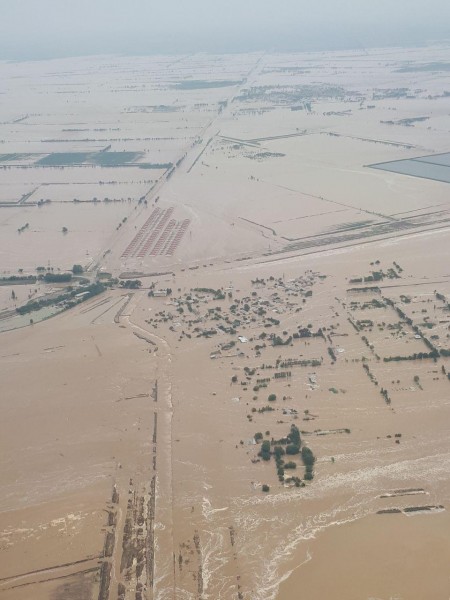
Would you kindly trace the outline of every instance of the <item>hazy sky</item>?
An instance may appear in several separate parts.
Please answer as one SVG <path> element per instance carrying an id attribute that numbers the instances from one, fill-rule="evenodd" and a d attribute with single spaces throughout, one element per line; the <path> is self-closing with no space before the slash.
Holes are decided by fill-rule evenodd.
<path id="1" fill-rule="evenodd" d="M 0 58 L 32 58 L 99 53 L 119 53 L 192 52 L 199 51 L 234 52 L 265 49 L 286 50 L 321 49 L 381 45 L 399 45 L 407 43 L 422 43 L 432 40 L 450 39 L 450 0 L 219 0 L 65 0 L 0 0 Z"/>

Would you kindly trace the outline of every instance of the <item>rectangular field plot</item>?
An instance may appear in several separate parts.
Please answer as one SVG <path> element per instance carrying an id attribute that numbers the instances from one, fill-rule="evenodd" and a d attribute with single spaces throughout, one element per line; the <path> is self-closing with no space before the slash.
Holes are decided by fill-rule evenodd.
<path id="1" fill-rule="evenodd" d="M 32 193 L 35 187 L 30 183 L 26 183 L 13 182 L 9 183 L 2 183 L 0 186 L 0 204 L 17 204 L 25 197 Z"/>
<path id="2" fill-rule="evenodd" d="M 33 160 L 37 158 L 37 155 L 29 153 L 10 153 L 6 154 L 0 154 L 0 166 L 15 165 L 13 164 L 19 162 L 22 164 L 32 164 Z"/>
<path id="3" fill-rule="evenodd" d="M 152 183 L 144 181 L 140 183 L 136 182 L 98 183 L 65 183 L 46 184 L 40 185 L 27 201 L 31 203 L 48 200 L 55 202 L 124 202 L 130 200 L 137 201 L 148 192 L 151 187 Z"/>
<path id="4" fill-rule="evenodd" d="M 143 155 L 139 152 L 98 152 L 94 153 L 82 152 L 76 152 L 58 153 L 60 152 L 47 155 L 36 162 L 36 166 L 66 166 L 86 164 L 91 164 L 106 167 L 113 167 L 122 166 L 134 162 Z"/>
<path id="5" fill-rule="evenodd" d="M 88 265 L 99 252 L 104 250 L 106 245 L 116 231 L 117 226 L 127 217 L 132 209 L 128 203 L 102 203 L 52 203 L 39 208 L 35 206 L 19 206 L 2 210 L 0 214 L 0 270 L 5 272 L 9 270 L 15 271 L 19 268 L 33 271 L 38 266 L 56 265 L 60 268 L 70 268 L 75 264 Z M 28 223 L 28 227 L 19 234 L 19 230 Z M 62 232 L 64 227 L 68 229 L 67 233 Z"/>
<path id="6" fill-rule="evenodd" d="M 367 364 L 374 380 L 378 382 L 378 387 L 372 386 L 377 396 L 377 402 L 383 403 L 383 398 L 380 394 L 380 388 L 387 389 L 396 410 L 416 412 L 421 404 L 426 403 L 428 409 L 436 408 L 441 401 L 441 397 L 446 394 L 446 388 L 448 384 L 444 377 L 439 377 L 440 370 L 432 360 L 415 360 L 399 362 L 377 362 L 370 360 Z M 433 419 L 433 410 L 431 414 L 425 415 L 421 419 Z"/>
<path id="7" fill-rule="evenodd" d="M 375 351 L 383 358 L 395 355 L 405 356 L 428 351 L 421 339 L 415 339 L 414 331 L 406 324 L 394 319 L 389 319 L 387 314 L 384 321 L 375 321 L 372 327 L 371 325 L 363 327 L 361 333 L 368 339 L 369 343 L 375 347 Z"/>
<path id="8" fill-rule="evenodd" d="M 358 331 L 361 338 L 377 354 L 382 358 L 387 358 L 393 356 L 408 356 L 421 353 L 428 353 L 429 349 L 422 338 L 405 319 L 401 318 L 394 308 L 379 298 L 367 298 L 366 302 L 358 302 L 354 300 L 350 303 L 348 312 L 349 318 L 354 328 Z M 371 304 L 374 299 L 376 304 Z"/>
<path id="9" fill-rule="evenodd" d="M 0 192 L 0 205 L 20 204 L 22 206 L 29 204 L 35 204 L 49 200 L 53 202 L 124 202 L 130 200 L 136 202 L 142 197 L 146 195 L 165 171 L 152 169 L 148 170 L 130 166 L 104 170 L 99 167 L 92 167 L 81 168 L 77 166 L 58 168 L 45 168 L 9 169 L 1 171 Z"/>
<path id="10" fill-rule="evenodd" d="M 419 295 L 406 293 L 402 298 L 402 309 L 407 316 L 414 322 L 423 337 L 427 338 L 438 350 L 446 350 L 450 348 L 450 312 L 448 309 L 448 294 L 443 294 L 438 291 L 434 292 L 430 291 Z M 413 288 L 410 289 L 414 292 Z"/>
<path id="11" fill-rule="evenodd" d="M 76 165 L 86 163 L 91 155 L 90 153 L 78 152 L 63 152 L 59 153 L 52 153 L 48 155 L 43 157 L 36 162 L 36 166 L 63 166 Z"/>
<path id="12" fill-rule="evenodd" d="M 149 217 L 128 245 L 122 254 L 122 258 L 128 259 L 134 257 L 142 258 L 148 255 L 153 256 L 161 255 L 172 256 L 185 234 L 190 224 L 190 220 L 177 221 L 171 217 L 175 208 L 171 207 L 163 210 L 158 207 L 154 209 Z"/>
<path id="13" fill-rule="evenodd" d="M 359 232 L 362 234 L 369 228 L 380 223 L 380 219 L 376 217 L 372 219 L 358 211 L 344 208 L 335 210 L 298 217 L 294 217 L 281 221 L 275 225 L 277 232 L 289 241 L 295 241 L 299 239 L 314 237 L 325 237 L 329 235 L 342 233 Z"/>
<path id="14" fill-rule="evenodd" d="M 378 169 L 411 176 L 449 183 L 450 183 L 450 153 L 442 153 L 444 154 L 433 155 L 409 159 L 380 163 L 369 165 L 372 168 Z"/>
<path id="15" fill-rule="evenodd" d="M 413 160 L 427 163 L 444 166 L 450 168 L 450 152 L 436 155 L 425 156 Z"/>

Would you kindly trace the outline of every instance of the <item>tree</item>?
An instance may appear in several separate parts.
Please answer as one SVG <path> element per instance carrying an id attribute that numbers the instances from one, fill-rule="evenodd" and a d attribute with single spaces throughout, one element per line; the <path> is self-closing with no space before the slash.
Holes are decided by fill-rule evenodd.
<path id="1" fill-rule="evenodd" d="M 262 491 L 267 493 L 268 492 L 270 491 L 270 487 L 266 484 L 263 484 L 262 487 Z"/>
<path id="2" fill-rule="evenodd" d="M 270 441 L 266 440 L 265 439 L 262 443 L 260 454 L 263 460 L 267 461 L 270 460 L 270 455 L 271 457 L 270 450 Z"/>
<path id="3" fill-rule="evenodd" d="M 78 264 L 74 264 L 72 269 L 72 273 L 75 275 L 82 274 L 83 272 L 83 268 L 82 266 Z"/>
<path id="4" fill-rule="evenodd" d="M 271 394 L 268 396 L 268 400 L 272 402 L 275 401 L 276 401 L 276 396 L 275 394 Z"/>
<path id="5" fill-rule="evenodd" d="M 120 286 L 127 289 L 137 289 L 141 287 L 142 286 L 142 282 L 140 280 L 136 279 L 134 280 L 130 280 L 122 281 L 120 282 Z"/>
<path id="6" fill-rule="evenodd" d="M 305 466 L 310 466 L 311 468 L 314 464 L 316 459 L 312 452 L 308 447 L 304 446 L 302 449 L 302 459 Z"/>
<path id="7" fill-rule="evenodd" d="M 72 278 L 72 273 L 53 273 L 47 272 L 43 278 L 46 283 L 61 283 L 70 282 Z"/>
<path id="8" fill-rule="evenodd" d="M 296 463 L 292 461 L 285 463 L 284 466 L 285 469 L 296 469 Z"/>
<path id="9" fill-rule="evenodd" d="M 282 446 L 275 446 L 274 449 L 274 454 L 277 459 L 284 455 L 285 453 L 284 448 L 283 450 Z"/>
<path id="10" fill-rule="evenodd" d="M 294 445 L 298 447 L 300 447 L 301 443 L 300 433 L 298 428 L 294 425 L 291 425 L 291 430 L 288 436 L 289 441 Z"/>
<path id="11" fill-rule="evenodd" d="M 65 235 L 68 231 L 68 228 L 64 226 L 62 229 L 62 231 Z"/>

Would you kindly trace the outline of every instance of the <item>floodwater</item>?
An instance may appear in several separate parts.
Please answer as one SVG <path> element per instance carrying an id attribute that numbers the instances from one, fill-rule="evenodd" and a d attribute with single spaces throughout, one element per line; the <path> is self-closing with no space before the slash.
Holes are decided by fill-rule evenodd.
<path id="1" fill-rule="evenodd" d="M 450 243 L 448 183 L 367 167 L 394 162 L 429 169 L 447 169 L 448 144 L 447 82 L 441 75 L 417 72 L 413 90 L 410 73 L 397 72 L 402 63 L 445 61 L 448 47 L 432 47 L 313 54 L 153 57 L 98 57 L 0 65 L 7 92 L 0 101 L 3 154 L 29 154 L 23 169 L 10 159 L 0 178 L 0 269 L 2 276 L 35 274 L 38 266 L 64 271 L 79 263 L 93 280 L 97 269 L 142 280 L 142 290 L 113 289 L 51 318 L 52 308 L 0 321 L 2 395 L 1 400 L 0 588 L 6 600 L 70 598 L 135 600 L 137 594 L 156 600 L 293 600 L 299 597 L 448 599 L 450 465 L 448 375 L 450 281 L 445 251 Z M 296 453 L 292 473 L 306 484 L 297 488 L 279 479 L 274 457 L 260 461 L 256 432 L 268 441 L 285 439 L 294 424 L 316 458 L 313 480 L 306 480 L 304 462 Z M 173 255 L 124 253 L 157 208 L 190 224 Z M 34 162 L 53 153 L 142 152 L 142 162 L 176 164 L 174 172 L 120 167 L 43 168 Z M 1 286 L 0 308 L 10 310 L 48 289 L 40 282 L 35 286 Z M 428 116 L 412 126 L 385 125 L 395 111 L 396 119 Z M 173 291 L 169 296 L 148 297 L 149 288 Z M 53 201 L 35 207 L 40 198 Z"/>
<path id="2" fill-rule="evenodd" d="M 425 159 L 415 159 L 395 161 L 388 163 L 383 163 L 376 165 L 371 165 L 372 168 L 423 178 L 450 183 L 450 168 L 448 154 L 446 155 L 438 155 L 435 163 L 432 156 Z"/>

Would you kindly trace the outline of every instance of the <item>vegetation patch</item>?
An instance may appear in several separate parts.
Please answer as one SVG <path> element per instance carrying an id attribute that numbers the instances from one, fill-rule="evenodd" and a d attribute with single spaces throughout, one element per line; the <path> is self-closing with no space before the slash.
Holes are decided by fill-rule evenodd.
<path id="1" fill-rule="evenodd" d="M 196 90 L 218 88 L 229 87 L 238 85 L 243 82 L 240 80 L 184 80 L 176 83 L 173 87 L 179 90 Z"/>

